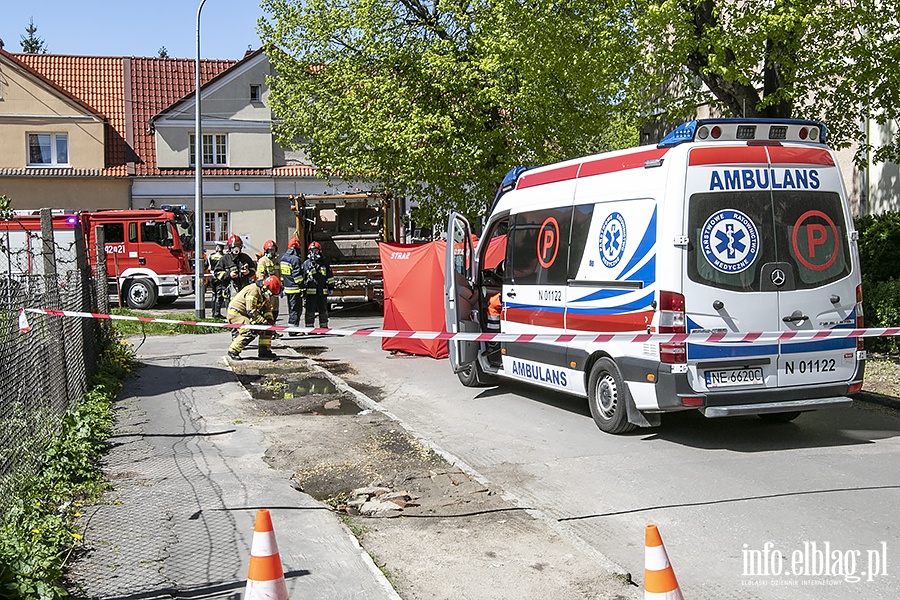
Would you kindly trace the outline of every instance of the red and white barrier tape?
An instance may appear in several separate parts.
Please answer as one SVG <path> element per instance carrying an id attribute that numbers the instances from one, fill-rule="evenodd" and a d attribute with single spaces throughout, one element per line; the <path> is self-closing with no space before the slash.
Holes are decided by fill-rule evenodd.
<path id="1" fill-rule="evenodd" d="M 555 343 L 580 342 L 663 342 L 749 342 L 760 343 L 782 341 L 818 341 L 830 339 L 900 336 L 900 327 L 857 329 L 809 330 L 739 333 L 708 333 L 672 334 L 640 333 L 534 334 L 414 331 L 365 329 L 348 329 L 316 328 L 270 325 L 245 325 L 225 323 L 216 321 L 182 321 L 156 318 L 31 308 L 22 308 L 19 317 L 19 331 L 29 331 L 30 327 L 25 316 L 26 312 L 51 316 L 120 320 L 238 329 L 243 327 L 259 331 L 288 332 L 342 336 L 357 336 L 383 338 L 400 338 L 430 340 L 450 340 L 492 342 L 532 342 Z"/>

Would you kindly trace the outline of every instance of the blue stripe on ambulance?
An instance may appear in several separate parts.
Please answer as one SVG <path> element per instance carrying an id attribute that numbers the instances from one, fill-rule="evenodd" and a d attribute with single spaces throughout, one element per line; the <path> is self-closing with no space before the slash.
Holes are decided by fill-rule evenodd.
<path id="1" fill-rule="evenodd" d="M 646 264 L 636 273 L 629 274 L 630 270 L 642 261 L 645 257 L 653 252 L 655 246 L 657 233 L 656 228 L 657 209 L 655 205 L 652 215 L 642 238 L 630 260 L 622 269 L 615 279 L 618 281 L 623 279 L 630 281 L 641 280 L 645 282 L 645 288 L 651 283 L 655 283 L 655 269 L 648 272 Z M 648 265 L 655 261 L 655 254 L 648 263 Z"/>
<path id="2" fill-rule="evenodd" d="M 584 309 L 577 309 L 569 308 L 569 313 L 582 315 L 593 314 L 620 314 L 645 309 L 649 307 L 654 297 L 654 292 L 650 291 L 641 297 L 629 302 L 607 307 L 599 307 Z M 578 300 L 574 300 L 571 302 L 577 302 Z M 588 299 L 590 298 L 584 298 L 580 300 Z"/>
<path id="3" fill-rule="evenodd" d="M 763 345 L 748 343 L 720 343 L 720 345 L 695 344 L 687 343 L 687 355 L 689 360 L 693 360 L 723 358 L 735 358 L 768 357 L 778 355 L 778 348 L 777 344 L 767 344 Z"/>

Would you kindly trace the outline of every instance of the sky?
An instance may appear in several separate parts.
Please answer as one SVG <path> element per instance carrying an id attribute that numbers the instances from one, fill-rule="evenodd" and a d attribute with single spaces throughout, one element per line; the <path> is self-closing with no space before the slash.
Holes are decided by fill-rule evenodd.
<path id="1" fill-rule="evenodd" d="M 101 56 L 156 56 L 163 45 L 171 58 L 195 58 L 197 54 L 197 10 L 201 0 L 146 0 L 142 2 L 119 0 L 0 0 L 0 35 L 6 52 L 17 53 L 22 51 L 21 42 L 31 18 L 37 28 L 36 36 L 43 40 L 48 51 L 54 54 Z M 257 0 L 205 0 L 201 13 L 200 23 L 201 57 L 215 59 L 241 59 L 248 48 L 256 51 L 261 45 L 256 29 L 256 21 L 264 14 Z"/>

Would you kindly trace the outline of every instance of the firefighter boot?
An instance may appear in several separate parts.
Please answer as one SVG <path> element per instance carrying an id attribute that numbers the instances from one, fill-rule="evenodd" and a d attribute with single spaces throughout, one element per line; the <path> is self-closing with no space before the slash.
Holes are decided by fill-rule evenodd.
<path id="1" fill-rule="evenodd" d="M 278 355 L 273 352 L 269 346 L 260 346 L 258 350 L 258 357 L 262 359 L 268 359 L 274 361 L 280 360 L 279 359 Z"/>

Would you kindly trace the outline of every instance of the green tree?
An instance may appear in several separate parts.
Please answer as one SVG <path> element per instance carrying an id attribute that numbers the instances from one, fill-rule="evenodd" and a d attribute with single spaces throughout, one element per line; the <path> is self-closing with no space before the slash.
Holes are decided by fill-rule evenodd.
<path id="1" fill-rule="evenodd" d="M 28 25 L 25 30 L 26 34 L 19 37 L 22 39 L 20 43 L 23 53 L 32 53 L 36 54 L 43 53 L 47 53 L 48 49 L 43 39 L 37 36 L 37 26 L 34 26 L 33 17 L 31 17 Z"/>
<path id="2" fill-rule="evenodd" d="M 635 112 L 627 108 L 625 91 L 635 48 L 625 0 L 524 0 L 465 0 L 264 0 L 262 5 L 272 18 L 259 20 L 260 35 L 277 74 L 270 82 L 270 103 L 279 123 L 275 130 L 279 143 L 303 147 L 312 161 L 327 175 L 361 177 L 398 194 L 417 198 L 421 204 L 417 217 L 425 224 L 442 221 L 447 208 L 459 209 L 472 217 L 483 214 L 504 174 L 513 166 L 539 164 L 630 145 L 636 141 Z"/>
<path id="3" fill-rule="evenodd" d="M 672 122 L 691 114 L 699 103 L 710 101 L 727 116 L 816 118 L 827 124 L 832 144 L 842 148 L 858 141 L 860 159 L 871 150 L 874 160 L 900 160 L 900 140 L 896 135 L 884 145 L 871 147 L 860 124 L 866 115 L 880 125 L 895 124 L 900 116 L 900 2 L 894 0 L 765 0 L 746 3 L 729 0 L 636 0 L 634 6 L 635 28 L 642 47 L 642 68 L 633 77 L 633 97 L 651 99 L 644 109 Z"/>

